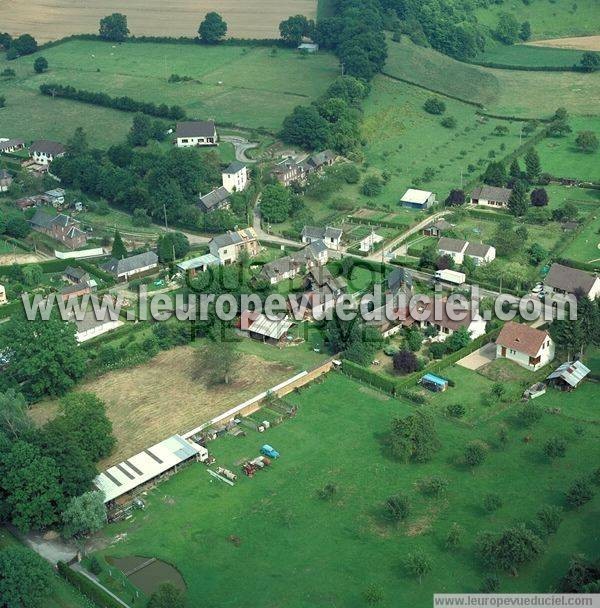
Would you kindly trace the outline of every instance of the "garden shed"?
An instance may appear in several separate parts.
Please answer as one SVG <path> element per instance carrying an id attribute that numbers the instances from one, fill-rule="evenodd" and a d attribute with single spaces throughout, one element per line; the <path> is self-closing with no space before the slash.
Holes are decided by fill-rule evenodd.
<path id="1" fill-rule="evenodd" d="M 421 379 L 420 384 L 424 387 L 431 391 L 436 392 L 441 392 L 445 391 L 448 387 L 448 380 L 445 379 L 430 373 L 426 373 Z"/>

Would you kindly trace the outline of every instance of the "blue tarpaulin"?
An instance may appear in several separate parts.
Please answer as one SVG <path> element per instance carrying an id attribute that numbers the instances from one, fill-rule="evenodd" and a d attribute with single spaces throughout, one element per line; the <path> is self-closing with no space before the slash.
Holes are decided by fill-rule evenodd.
<path id="1" fill-rule="evenodd" d="M 442 391 L 446 389 L 448 385 L 448 381 L 433 374 L 427 373 L 421 379 L 421 383 L 428 388 L 435 391 Z"/>

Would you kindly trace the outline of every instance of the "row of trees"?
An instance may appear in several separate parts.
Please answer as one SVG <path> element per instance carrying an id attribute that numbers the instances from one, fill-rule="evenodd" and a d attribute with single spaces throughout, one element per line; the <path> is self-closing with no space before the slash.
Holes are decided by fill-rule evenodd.
<path id="1" fill-rule="evenodd" d="M 38 44 L 34 37 L 28 34 L 23 34 L 15 38 L 13 38 L 9 33 L 0 33 L 0 47 L 6 50 L 6 57 L 10 60 L 26 55 L 34 53 L 38 50 Z"/>

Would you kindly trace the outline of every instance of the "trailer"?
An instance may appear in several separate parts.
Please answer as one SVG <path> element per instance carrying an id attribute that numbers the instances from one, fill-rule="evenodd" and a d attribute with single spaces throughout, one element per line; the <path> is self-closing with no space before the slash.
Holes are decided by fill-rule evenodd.
<path id="1" fill-rule="evenodd" d="M 435 271 L 435 280 L 453 284 L 459 286 L 465 283 L 466 279 L 466 275 L 464 273 L 447 269 L 442 270 Z"/>

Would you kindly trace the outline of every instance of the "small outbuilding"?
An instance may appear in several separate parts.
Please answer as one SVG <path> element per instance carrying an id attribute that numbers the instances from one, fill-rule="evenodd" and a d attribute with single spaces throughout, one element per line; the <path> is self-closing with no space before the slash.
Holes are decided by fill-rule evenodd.
<path id="1" fill-rule="evenodd" d="M 564 363 L 547 377 L 547 379 L 551 385 L 560 390 L 565 391 L 570 391 L 576 388 L 586 376 L 590 373 L 590 369 L 580 361 L 573 361 Z"/>
<path id="2" fill-rule="evenodd" d="M 423 387 L 431 391 L 436 392 L 441 392 L 445 391 L 448 387 L 448 380 L 445 379 L 431 373 L 427 373 L 421 378 L 420 383 Z"/>
<path id="3" fill-rule="evenodd" d="M 435 202 L 435 194 L 431 192 L 409 188 L 404 194 L 401 199 L 400 202 L 402 206 L 419 210 L 425 210 L 432 206 Z"/>

